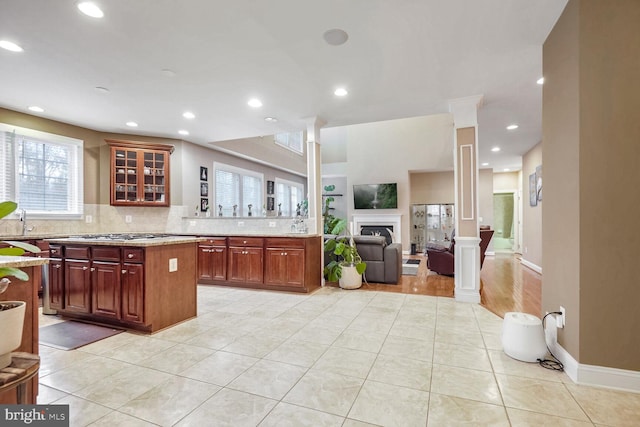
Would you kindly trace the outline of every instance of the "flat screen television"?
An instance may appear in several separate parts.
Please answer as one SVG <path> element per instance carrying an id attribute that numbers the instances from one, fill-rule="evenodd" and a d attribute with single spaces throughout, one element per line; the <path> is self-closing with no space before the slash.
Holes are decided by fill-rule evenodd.
<path id="1" fill-rule="evenodd" d="M 384 183 L 382 184 L 361 184 L 353 186 L 354 202 L 354 209 L 393 209 L 397 208 L 397 183 Z"/>

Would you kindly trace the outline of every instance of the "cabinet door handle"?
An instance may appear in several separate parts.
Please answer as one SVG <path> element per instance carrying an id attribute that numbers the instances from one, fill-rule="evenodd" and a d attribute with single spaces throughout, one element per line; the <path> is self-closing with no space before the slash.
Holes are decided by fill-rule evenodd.
<path id="1" fill-rule="evenodd" d="M 134 254 L 130 253 L 126 256 L 130 259 L 134 257 Z"/>
<path id="2" fill-rule="evenodd" d="M 243 244 L 246 244 L 247 243 L 246 239 L 244 242 L 243 240 Z"/>
<path id="3" fill-rule="evenodd" d="M 57 250 L 53 249 L 51 251 L 52 255 L 53 254 L 57 253 Z"/>
<path id="4" fill-rule="evenodd" d="M 87 266 L 83 266 L 82 269 L 82 270 L 86 270 L 89 268 Z"/>
<path id="5" fill-rule="evenodd" d="M 90 270 L 92 272 L 94 272 L 96 270 L 93 266 Z"/>
<path id="6" fill-rule="evenodd" d="M 58 269 L 62 267 L 61 266 L 60 264 L 56 264 L 54 265 L 53 266 L 53 267 Z"/>
<path id="7" fill-rule="evenodd" d="M 284 255 L 287 256 L 287 252 L 284 252 Z"/>
<path id="8" fill-rule="evenodd" d="M 126 274 L 128 271 L 129 270 L 123 269 L 121 271 L 122 274 Z"/>

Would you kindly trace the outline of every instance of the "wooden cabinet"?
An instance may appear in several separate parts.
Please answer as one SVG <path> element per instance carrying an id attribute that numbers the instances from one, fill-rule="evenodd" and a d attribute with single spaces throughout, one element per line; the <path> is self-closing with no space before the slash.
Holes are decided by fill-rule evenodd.
<path id="1" fill-rule="evenodd" d="M 263 248 L 264 240 L 261 238 L 233 238 L 229 238 L 228 257 L 228 281 L 231 282 L 262 284 L 264 275 L 263 270 L 263 259 L 264 253 Z"/>
<path id="2" fill-rule="evenodd" d="M 64 308 L 64 264 L 62 258 L 62 248 L 58 245 L 50 245 L 49 254 L 50 252 L 49 273 L 49 298 L 50 308 L 56 310 Z"/>
<path id="3" fill-rule="evenodd" d="M 111 149 L 110 184 L 110 201 L 113 206 L 170 206 L 170 178 L 169 157 L 174 147 L 169 145 L 159 144 L 147 144 L 130 141 L 106 140 Z"/>
<path id="4" fill-rule="evenodd" d="M 198 269 L 200 283 L 267 289 L 308 292 L 320 286 L 321 282 L 321 239 L 318 235 L 292 238 L 284 237 L 233 237 L 207 237 L 207 240 L 199 243 Z M 226 264 L 223 263 L 226 256 Z"/>
<path id="5" fill-rule="evenodd" d="M 145 319 L 144 312 L 144 269 L 142 264 L 134 264 L 130 262 L 124 262 L 122 268 L 122 321 L 143 324 Z"/>
<path id="6" fill-rule="evenodd" d="M 266 250 L 265 275 L 265 284 L 272 285 L 278 285 L 302 287 L 304 283 L 304 276 L 305 264 L 304 249 L 290 248 L 268 248 Z"/>
<path id="7" fill-rule="evenodd" d="M 91 313 L 99 316 L 108 317 L 115 319 L 120 319 L 121 315 L 121 270 L 119 262 L 93 261 L 91 266 L 92 306 Z"/>
<path id="8" fill-rule="evenodd" d="M 89 269 L 90 261 L 86 260 L 66 259 L 64 263 L 64 280 L 65 310 L 80 313 L 90 313 L 91 309 L 91 273 Z"/>
<path id="9" fill-rule="evenodd" d="M 198 258 L 198 276 L 199 280 L 227 280 L 227 255 L 226 238 L 211 238 L 199 243 Z"/>

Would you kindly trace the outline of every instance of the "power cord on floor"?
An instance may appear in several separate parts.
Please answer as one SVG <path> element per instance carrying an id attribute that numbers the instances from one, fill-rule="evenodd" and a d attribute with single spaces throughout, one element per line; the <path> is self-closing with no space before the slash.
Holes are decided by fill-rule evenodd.
<path id="1" fill-rule="evenodd" d="M 564 371 L 564 366 L 554 354 L 553 355 L 547 343 L 547 349 L 552 358 L 553 359 L 537 359 L 540 366 L 547 369 L 558 371 Z M 550 315 L 562 315 L 562 312 L 549 312 L 543 317 L 542 321 L 543 331 L 546 331 L 546 326 L 545 319 Z M 546 341 L 546 332 L 545 334 L 545 343 Z"/>

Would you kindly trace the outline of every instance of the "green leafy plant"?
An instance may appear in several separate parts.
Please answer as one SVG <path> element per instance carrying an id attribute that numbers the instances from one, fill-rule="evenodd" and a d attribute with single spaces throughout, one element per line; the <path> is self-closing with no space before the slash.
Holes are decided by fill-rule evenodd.
<path id="1" fill-rule="evenodd" d="M 338 281 L 342 276 L 342 270 L 343 266 L 354 266 L 359 274 L 363 274 L 366 269 L 366 263 L 362 261 L 352 237 L 348 232 L 346 219 L 334 218 L 324 225 L 326 229 L 328 225 L 329 234 L 338 236 L 334 238 L 329 238 L 325 241 L 324 248 L 325 253 L 332 257 L 330 261 L 324 268 L 323 272 L 325 279 L 331 282 Z"/>
<path id="2" fill-rule="evenodd" d="M 331 203 L 336 199 L 332 196 L 326 196 L 324 202 L 322 216 L 323 214 L 324 234 L 330 234 L 331 228 L 331 222 L 336 218 L 330 213 L 331 207 Z M 325 194 L 335 190 L 335 185 L 328 185 L 324 187 Z"/>
<path id="3" fill-rule="evenodd" d="M 15 241 L 4 241 L 0 243 L 10 246 L 0 248 L 0 256 L 20 256 L 27 252 L 37 253 L 41 250 L 37 247 L 23 242 Z M 0 293 L 5 291 L 10 282 L 11 281 L 5 277 L 14 277 L 19 280 L 26 281 L 29 279 L 28 274 L 16 267 L 0 267 Z M 0 202 L 0 218 L 3 218 L 15 211 L 17 208 L 16 202 L 6 201 L 4 202 Z"/>

